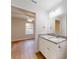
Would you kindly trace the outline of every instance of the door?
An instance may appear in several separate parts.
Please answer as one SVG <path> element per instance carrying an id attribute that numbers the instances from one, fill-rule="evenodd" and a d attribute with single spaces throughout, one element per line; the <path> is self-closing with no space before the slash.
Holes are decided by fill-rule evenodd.
<path id="1" fill-rule="evenodd" d="M 60 20 L 55 20 L 55 32 L 60 32 Z"/>

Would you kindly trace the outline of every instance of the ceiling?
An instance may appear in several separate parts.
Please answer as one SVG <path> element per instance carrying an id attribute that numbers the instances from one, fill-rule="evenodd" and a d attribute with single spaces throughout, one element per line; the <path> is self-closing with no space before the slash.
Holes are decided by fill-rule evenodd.
<path id="1" fill-rule="evenodd" d="M 28 11 L 27 11 L 23 9 L 22 9 L 12 6 L 11 9 L 12 7 L 11 12 L 12 16 L 11 14 L 13 20 L 14 19 L 26 19 L 30 17 L 30 18 L 34 18 L 35 17 L 35 13 Z"/>
<path id="2" fill-rule="evenodd" d="M 55 6 L 62 2 L 62 0 L 33 0 L 37 2 L 37 5 L 41 7 L 41 8 L 45 10 L 49 10 Z"/>
<path id="3" fill-rule="evenodd" d="M 10 16 L 15 17 L 20 17 L 23 16 L 21 17 L 26 16 L 35 17 L 35 13 L 28 11 L 27 11 L 23 9 L 22 9 L 12 6 L 11 10 L 12 8 L 11 13 L 12 15 Z"/>
<path id="4" fill-rule="evenodd" d="M 26 7 L 30 7 L 34 9 L 36 8 L 34 7 L 37 7 L 43 10 L 48 11 L 53 8 L 60 4 L 61 4 L 62 1 L 65 1 L 63 0 L 12 0 L 12 4 L 18 5 L 21 6 L 21 5 Z M 35 17 L 35 13 L 33 13 L 23 9 L 14 7 L 12 5 L 12 12 L 11 10 L 12 18 L 19 18 L 22 19 L 27 17 L 25 16 Z"/>
<path id="5" fill-rule="evenodd" d="M 54 7 L 63 1 L 64 0 L 12 0 L 12 4 L 14 4 L 23 5 L 27 7 L 32 6 L 37 7 L 46 11 L 47 11 Z M 36 3 L 35 4 L 35 2 L 36 2 Z"/>

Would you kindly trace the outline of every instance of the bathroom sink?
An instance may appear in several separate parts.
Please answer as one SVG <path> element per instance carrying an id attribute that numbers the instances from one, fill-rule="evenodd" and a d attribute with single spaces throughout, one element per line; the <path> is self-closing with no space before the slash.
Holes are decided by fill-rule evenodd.
<path id="1" fill-rule="evenodd" d="M 49 39 L 54 37 L 56 36 L 44 35 L 40 36 L 47 39 Z"/>
<path id="2" fill-rule="evenodd" d="M 56 37 L 54 38 L 50 38 L 49 40 L 54 42 L 57 43 L 62 42 L 66 40 L 65 38 L 59 38 L 61 37 L 57 38 Z"/>

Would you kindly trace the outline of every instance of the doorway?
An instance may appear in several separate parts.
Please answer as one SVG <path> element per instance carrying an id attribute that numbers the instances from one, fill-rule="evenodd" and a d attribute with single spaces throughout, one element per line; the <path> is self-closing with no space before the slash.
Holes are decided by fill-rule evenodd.
<path id="1" fill-rule="evenodd" d="M 12 6 L 10 7 L 12 8 L 11 15 L 12 13 L 11 18 L 12 18 L 11 21 L 12 19 L 11 24 L 12 22 L 11 27 L 11 37 L 12 41 L 15 41 L 22 40 L 35 38 L 35 15 L 37 15 L 33 12 L 26 10 L 24 10 L 24 9 Z"/>
<path id="2" fill-rule="evenodd" d="M 60 20 L 55 20 L 55 32 L 58 33 L 60 32 Z"/>

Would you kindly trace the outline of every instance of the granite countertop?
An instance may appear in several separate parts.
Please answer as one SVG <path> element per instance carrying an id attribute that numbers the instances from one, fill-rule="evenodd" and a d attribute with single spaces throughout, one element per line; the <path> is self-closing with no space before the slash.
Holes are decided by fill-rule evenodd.
<path id="1" fill-rule="evenodd" d="M 67 39 L 67 36 L 62 34 L 57 34 L 59 33 L 55 34 L 57 33 L 50 33 L 47 35 L 54 36 Z"/>
<path id="2" fill-rule="evenodd" d="M 67 40 L 67 38 L 68 37 L 59 35 L 51 34 L 46 34 L 44 35 L 40 35 L 40 37 L 44 39 L 54 43 L 57 44 L 58 44 Z"/>

